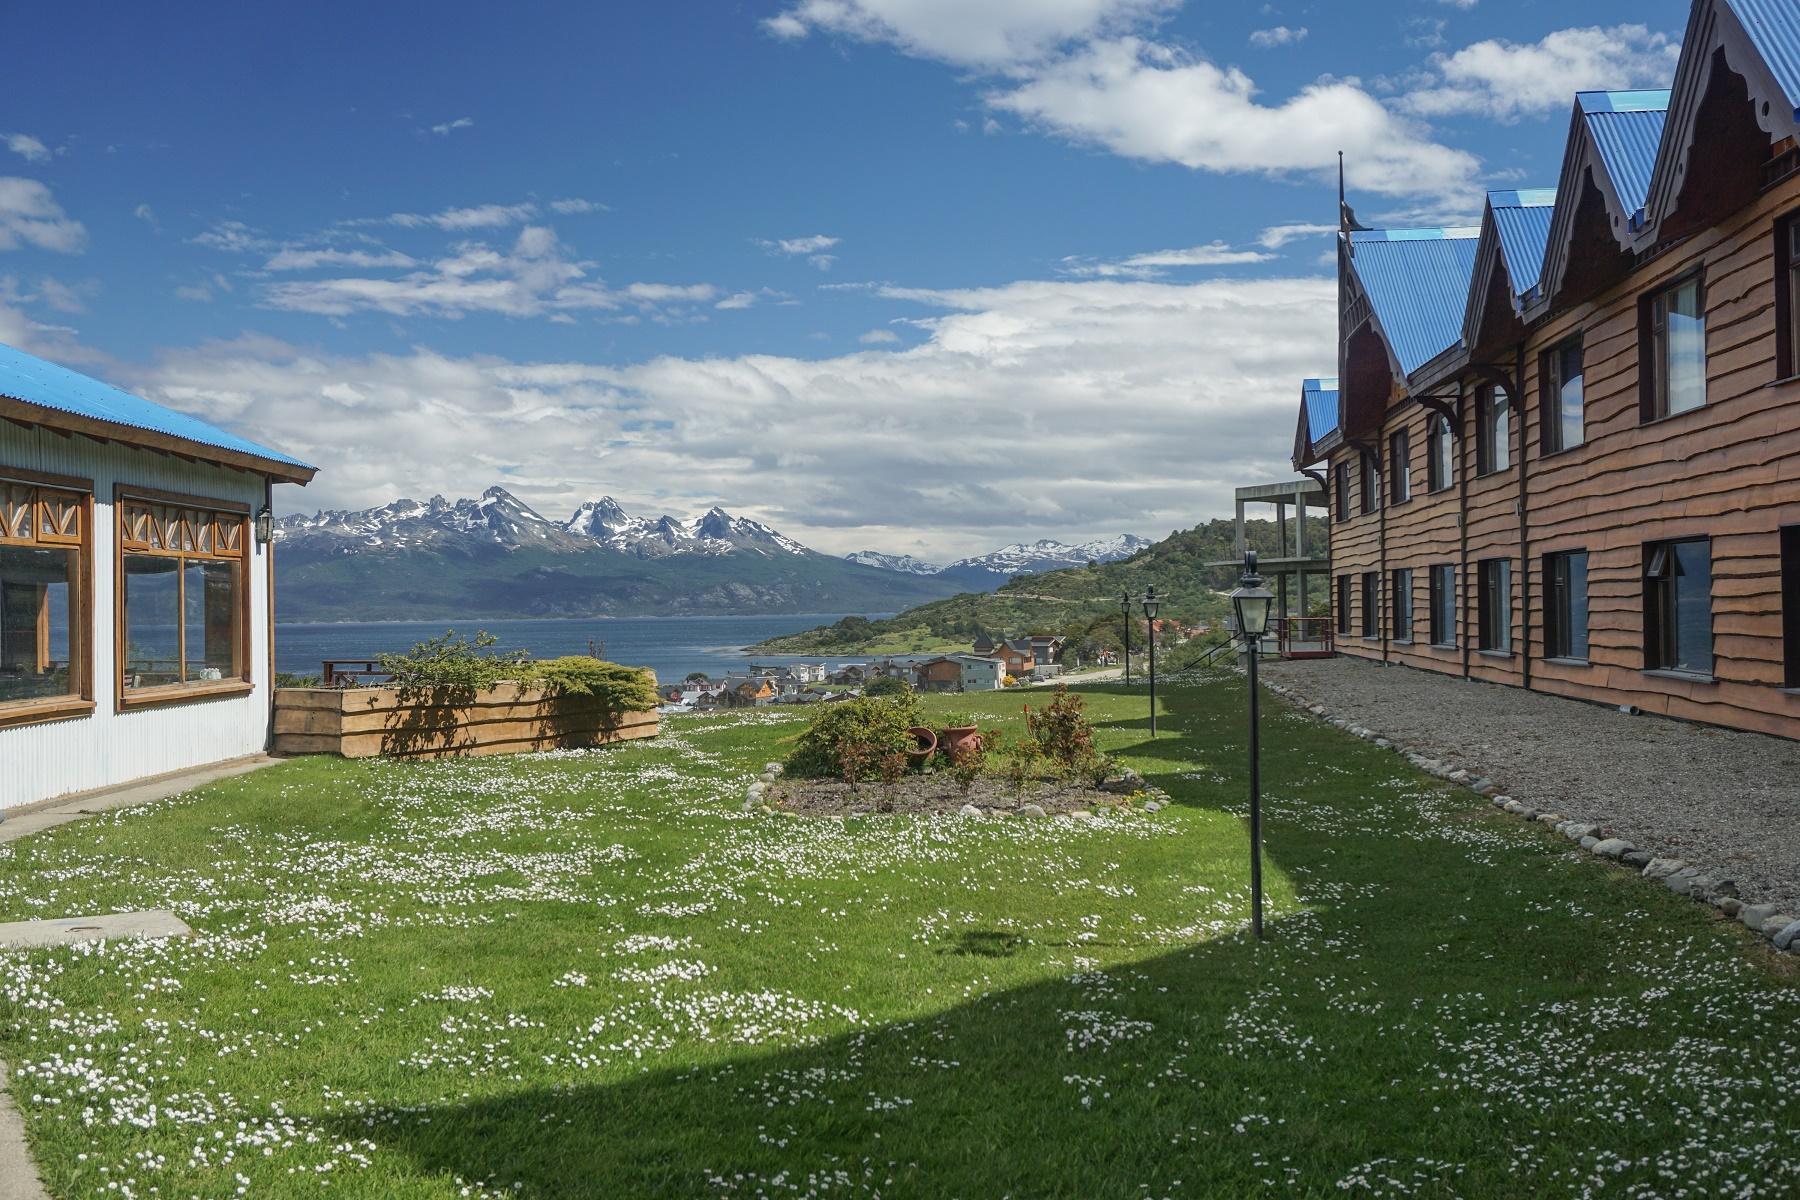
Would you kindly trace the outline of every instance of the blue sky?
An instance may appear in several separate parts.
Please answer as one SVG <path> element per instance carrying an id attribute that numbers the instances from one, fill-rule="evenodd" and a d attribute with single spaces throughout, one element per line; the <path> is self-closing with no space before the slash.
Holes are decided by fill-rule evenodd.
<path id="1" fill-rule="evenodd" d="M 694 512 L 720 501 L 825 549 L 956 555 L 1023 537 L 1163 532 L 1227 510 L 1231 485 L 1283 475 L 1299 378 L 1333 362 L 1328 254 L 1333 205 L 1332 151 L 1347 150 L 1358 213 L 1401 224 L 1475 216 L 1483 188 L 1554 184 L 1574 89 L 1667 84 L 1687 6 L 1412 0 L 1389 4 L 1223 6 L 1173 0 L 778 0 L 754 4 L 491 5 L 120 8 L 28 5 L 8 21 L 16 58 L 0 129 L 0 337 L 266 439 L 325 468 L 287 507 L 365 505 L 403 494 L 471 493 L 496 480 L 556 517 L 590 495 L 613 494 L 634 511 Z"/>

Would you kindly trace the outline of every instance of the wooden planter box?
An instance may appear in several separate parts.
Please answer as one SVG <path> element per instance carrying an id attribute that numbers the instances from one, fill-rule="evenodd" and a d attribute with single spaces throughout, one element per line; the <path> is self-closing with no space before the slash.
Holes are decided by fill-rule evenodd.
<path id="1" fill-rule="evenodd" d="M 655 711 L 625 713 L 612 719 L 590 697 L 546 696 L 540 687 L 505 683 L 473 692 L 454 690 L 404 692 L 395 688 L 282 688 L 275 691 L 275 754 L 334 754 L 349 758 L 381 756 L 426 758 L 481 755 L 592 747 L 619 741 L 657 736 L 660 721 Z"/>

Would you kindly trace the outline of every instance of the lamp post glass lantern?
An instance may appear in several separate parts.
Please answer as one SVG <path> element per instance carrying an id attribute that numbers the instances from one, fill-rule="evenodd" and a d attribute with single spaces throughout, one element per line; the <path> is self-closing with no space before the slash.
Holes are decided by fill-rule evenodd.
<path id="1" fill-rule="evenodd" d="M 1123 625 L 1124 645 L 1123 649 L 1124 671 L 1124 684 L 1129 685 L 1131 681 L 1130 663 L 1131 641 L 1130 637 L 1132 618 L 1130 594 L 1126 592 L 1121 594 L 1121 609 L 1124 620 Z"/>
<path id="2" fill-rule="evenodd" d="M 1157 709 L 1156 704 L 1156 674 L 1155 670 L 1157 633 L 1156 620 L 1159 604 L 1154 585 L 1150 585 L 1142 601 L 1142 608 L 1147 624 L 1149 685 L 1149 731 L 1151 738 L 1156 736 Z"/>
<path id="3" fill-rule="evenodd" d="M 274 518 L 271 508 L 266 504 L 255 514 L 254 523 L 254 534 L 256 542 L 261 545 L 268 545 L 272 539 Z"/>
<path id="4" fill-rule="evenodd" d="M 1259 703 L 1257 668 L 1260 646 L 1267 627 L 1273 595 L 1262 586 L 1263 580 L 1257 571 L 1256 552 L 1247 550 L 1240 585 L 1230 594 L 1246 658 L 1249 700 L 1249 758 L 1252 925 L 1254 937 L 1263 939 L 1261 858 Z"/>

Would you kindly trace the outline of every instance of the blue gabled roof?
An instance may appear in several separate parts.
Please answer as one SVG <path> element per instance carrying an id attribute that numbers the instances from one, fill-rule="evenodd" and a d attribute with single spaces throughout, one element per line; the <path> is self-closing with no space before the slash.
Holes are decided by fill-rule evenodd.
<path id="1" fill-rule="evenodd" d="M 1577 102 L 1626 215 L 1635 220 L 1645 207 L 1659 151 L 1671 92 L 1655 91 L 1577 92 Z"/>
<path id="2" fill-rule="evenodd" d="M 0 343 L 0 396 L 56 411 L 114 425 L 171 436 L 204 447 L 226 450 L 296 467 L 310 472 L 316 469 L 295 458 L 226 431 L 194 417 L 141 398 L 120 389 Z"/>
<path id="3" fill-rule="evenodd" d="M 1556 190 L 1552 188 L 1489 192 L 1488 200 L 1509 279 L 1515 295 L 1523 295 L 1534 289 L 1540 276 L 1554 211 Z"/>
<path id="4" fill-rule="evenodd" d="M 1339 382 L 1336 377 L 1328 378 L 1308 378 L 1303 381 L 1303 405 L 1307 422 L 1309 440 L 1315 444 L 1337 430 L 1339 417 L 1338 405 L 1339 395 Z"/>
<path id="5" fill-rule="evenodd" d="M 1402 372 L 1409 375 L 1459 341 L 1476 257 L 1478 228 L 1361 231 L 1350 234 L 1353 266 Z"/>
<path id="6" fill-rule="evenodd" d="M 1730 6 L 1776 82 L 1795 109 L 1793 118 L 1800 122 L 1800 0 L 1727 0 Z"/>

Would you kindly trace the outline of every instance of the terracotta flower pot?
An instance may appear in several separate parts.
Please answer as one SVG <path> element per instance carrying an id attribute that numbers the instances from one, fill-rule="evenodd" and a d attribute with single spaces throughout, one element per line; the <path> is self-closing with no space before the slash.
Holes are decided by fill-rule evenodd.
<path id="1" fill-rule="evenodd" d="M 978 725 L 947 727 L 939 731 L 938 738 L 939 748 L 949 755 L 954 756 L 964 752 L 977 752 L 983 747 Z"/>
<path id="2" fill-rule="evenodd" d="M 912 727 L 907 731 L 916 739 L 916 748 L 908 752 L 910 756 L 917 759 L 926 759 L 938 749 L 938 738 L 934 731 L 926 727 Z"/>

